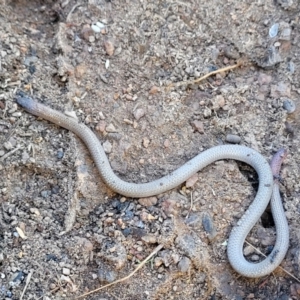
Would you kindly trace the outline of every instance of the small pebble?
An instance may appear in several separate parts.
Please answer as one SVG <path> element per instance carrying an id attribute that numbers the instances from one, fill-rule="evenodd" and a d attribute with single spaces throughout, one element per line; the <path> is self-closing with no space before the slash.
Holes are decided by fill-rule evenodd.
<path id="1" fill-rule="evenodd" d="M 20 112 L 16 112 L 12 113 L 13 118 L 14 117 L 18 117 L 22 116 L 22 113 Z"/>
<path id="2" fill-rule="evenodd" d="M 141 108 L 137 109 L 133 112 L 133 114 L 134 116 L 137 121 L 138 121 L 145 115 L 145 111 Z"/>
<path id="3" fill-rule="evenodd" d="M 232 134 L 228 134 L 226 137 L 226 142 L 234 144 L 239 144 L 241 142 L 241 138 L 239 136 Z"/>
<path id="4" fill-rule="evenodd" d="M 108 282 L 108 283 L 112 282 L 116 280 L 117 274 L 113 271 L 104 269 L 100 269 L 98 272 L 98 277 L 100 282 Z"/>
<path id="5" fill-rule="evenodd" d="M 125 118 L 124 121 L 125 123 L 129 125 L 133 125 L 133 122 L 130 120 Z"/>
<path id="6" fill-rule="evenodd" d="M 108 84 L 108 80 L 107 79 L 103 74 L 99 74 L 100 79 L 105 83 Z"/>
<path id="7" fill-rule="evenodd" d="M 96 33 L 100 33 L 101 32 L 101 28 L 99 28 L 96 24 L 92 24 L 91 27 L 92 30 Z"/>
<path id="8" fill-rule="evenodd" d="M 100 120 L 96 126 L 96 130 L 102 133 L 105 132 L 106 124 L 107 123 L 103 120 Z"/>
<path id="9" fill-rule="evenodd" d="M 51 191 L 49 190 L 45 190 L 41 192 L 41 196 L 44 198 L 46 198 L 51 195 Z"/>
<path id="10" fill-rule="evenodd" d="M 280 37 L 281 40 L 289 41 L 291 36 L 291 28 L 289 27 L 284 28 L 281 32 Z"/>
<path id="11" fill-rule="evenodd" d="M 83 38 L 84 39 L 87 41 L 90 39 L 88 38 L 94 34 L 94 33 L 90 26 L 91 25 L 85 24 L 82 29 L 81 34 L 81 35 Z"/>
<path id="12" fill-rule="evenodd" d="M 274 47 L 278 47 L 277 48 L 281 46 L 281 43 L 277 41 L 277 42 L 274 43 Z"/>
<path id="13" fill-rule="evenodd" d="M 178 212 L 177 201 L 172 199 L 168 199 L 164 201 L 161 206 L 163 210 L 167 216 L 176 215 L 178 215 Z"/>
<path id="14" fill-rule="evenodd" d="M 211 116 L 212 112 L 210 108 L 205 108 L 203 112 L 204 117 L 207 118 Z"/>
<path id="15" fill-rule="evenodd" d="M 140 228 L 145 228 L 145 224 L 140 220 L 134 223 L 134 225 L 135 227 Z"/>
<path id="16" fill-rule="evenodd" d="M 188 271 L 190 268 L 191 264 L 191 260 L 187 257 L 184 256 L 180 261 L 178 264 L 178 268 L 180 272 L 184 273 Z"/>
<path id="17" fill-rule="evenodd" d="M 259 261 L 260 257 L 257 255 L 255 254 L 251 256 L 251 260 L 254 261 Z"/>
<path id="18" fill-rule="evenodd" d="M 62 271 L 63 274 L 67 276 L 70 275 L 70 269 L 66 268 L 63 268 Z"/>
<path id="19" fill-rule="evenodd" d="M 95 41 L 95 36 L 89 36 L 88 42 L 89 41 L 90 43 L 94 43 Z"/>
<path id="20" fill-rule="evenodd" d="M 105 28 L 106 26 L 106 25 L 100 22 L 96 22 L 96 26 L 100 28 L 101 30 Z"/>
<path id="21" fill-rule="evenodd" d="M 58 159 L 62 159 L 64 155 L 64 153 L 63 149 L 59 149 L 57 152 L 57 157 Z"/>
<path id="22" fill-rule="evenodd" d="M 259 66 L 265 69 L 269 69 L 279 63 L 282 62 L 283 59 L 280 54 L 278 50 L 279 49 L 272 45 L 271 46 L 267 48 L 263 57 L 257 62 Z"/>
<path id="23" fill-rule="evenodd" d="M 285 97 L 290 97 L 291 93 L 291 88 L 290 84 L 280 81 L 277 85 L 271 85 L 271 92 L 270 94 L 272 98 Z"/>
<path id="24" fill-rule="evenodd" d="M 110 61 L 107 59 L 105 63 L 105 68 L 108 69 L 110 64 Z"/>
<path id="25" fill-rule="evenodd" d="M 64 282 L 63 281 L 70 283 L 71 282 L 69 277 L 64 275 L 61 275 L 60 280 L 60 281 Z"/>
<path id="26" fill-rule="evenodd" d="M 125 237 L 126 237 L 131 234 L 132 234 L 132 229 L 128 228 L 125 228 L 122 232 Z"/>
<path id="27" fill-rule="evenodd" d="M 167 148 L 170 146 L 170 142 L 167 138 L 164 142 L 164 147 Z M 1 155 L 0 154 L 0 156 L 1 156 Z"/>
<path id="28" fill-rule="evenodd" d="M 150 140 L 147 138 L 143 138 L 143 145 L 145 148 L 149 148 L 148 147 L 150 143 Z"/>
<path id="29" fill-rule="evenodd" d="M 146 211 L 142 211 L 140 214 L 140 217 L 143 222 L 146 222 L 148 219 L 148 213 Z"/>
<path id="30" fill-rule="evenodd" d="M 161 257 L 155 257 L 154 261 L 154 265 L 156 268 L 160 267 L 163 263 L 163 261 Z"/>
<path id="31" fill-rule="evenodd" d="M 140 204 L 146 207 L 149 207 L 157 204 L 157 198 L 155 197 L 148 197 L 146 198 L 140 198 L 138 201 Z"/>
<path id="32" fill-rule="evenodd" d="M 10 141 L 8 141 L 3 144 L 3 145 L 5 149 L 9 151 L 9 149 L 10 151 L 13 147 Z"/>
<path id="33" fill-rule="evenodd" d="M 273 38 L 277 36 L 279 28 L 279 23 L 274 23 L 276 24 L 273 24 L 269 30 L 269 34 L 270 38 Z"/>
<path id="34" fill-rule="evenodd" d="M 202 220 L 202 224 L 205 231 L 207 232 L 209 240 L 213 240 L 216 237 L 217 233 L 215 229 L 215 228 L 212 217 L 207 213 L 203 213 Z"/>
<path id="35" fill-rule="evenodd" d="M 101 120 L 105 120 L 105 117 L 102 111 L 99 111 L 99 116 Z"/>
<path id="36" fill-rule="evenodd" d="M 20 282 L 23 281 L 23 280 L 25 276 L 24 272 L 20 271 L 18 273 L 16 268 L 16 271 L 14 267 L 13 266 L 12 271 L 17 273 L 13 275 L 15 275 L 12 281 L 16 283 L 16 282 Z"/>
<path id="37" fill-rule="evenodd" d="M 114 46 L 111 40 L 106 40 L 104 43 L 105 50 L 108 55 L 111 56 L 114 54 Z"/>
<path id="38" fill-rule="evenodd" d="M 16 104 L 14 102 L 11 108 L 8 112 L 10 114 L 11 114 L 17 110 L 18 108 Z"/>
<path id="39" fill-rule="evenodd" d="M 189 178 L 187 179 L 186 183 L 186 187 L 189 188 L 193 188 L 196 183 L 198 180 L 198 175 L 197 173 L 195 174 Z"/>
<path id="40" fill-rule="evenodd" d="M 51 290 L 55 289 L 56 288 L 56 284 L 55 283 L 51 283 L 49 286 Z"/>
<path id="41" fill-rule="evenodd" d="M 105 152 L 107 153 L 111 153 L 112 149 L 112 145 L 109 141 L 105 141 L 102 145 Z"/>
<path id="42" fill-rule="evenodd" d="M 152 86 L 149 92 L 149 94 L 156 94 L 159 90 L 159 88 L 155 86 Z"/>
<path id="43" fill-rule="evenodd" d="M 200 226 L 198 225 L 201 224 L 201 218 L 199 214 L 195 213 L 195 214 L 188 215 L 190 216 L 184 219 L 186 220 L 184 220 L 187 225 L 191 226 L 196 228 Z"/>
<path id="44" fill-rule="evenodd" d="M 142 252 L 143 251 L 143 247 L 139 246 L 135 249 L 139 252 Z"/>
<path id="45" fill-rule="evenodd" d="M 290 286 L 291 296 L 297 297 L 300 296 L 300 284 L 298 283 L 294 283 Z"/>
<path id="46" fill-rule="evenodd" d="M 272 76 L 269 75 L 264 73 L 260 73 L 258 77 L 258 81 L 259 85 L 268 85 L 272 80 Z"/>
<path id="47" fill-rule="evenodd" d="M 290 60 L 287 64 L 287 69 L 292 75 L 295 71 L 295 64 L 291 61 Z"/>
<path id="48" fill-rule="evenodd" d="M 37 215 L 35 216 L 40 216 L 40 213 L 38 209 L 36 208 L 30 208 L 30 211 L 31 213 Z"/>
<path id="49" fill-rule="evenodd" d="M 285 130 L 288 132 L 286 133 L 293 134 L 295 133 L 295 131 L 291 123 L 290 122 L 286 122 L 285 125 Z M 0 155 L 1 157 L 1 153 Z"/>
<path id="50" fill-rule="evenodd" d="M 221 108 L 224 107 L 224 106 L 226 102 L 223 96 L 221 95 L 217 95 L 215 99 L 215 101 L 214 106 L 215 104 L 218 108 L 221 107 Z"/>
<path id="51" fill-rule="evenodd" d="M 88 257 L 90 257 L 90 255 L 93 250 L 93 245 L 91 241 L 86 238 L 82 237 L 77 237 L 77 246 L 81 249 L 81 253 L 84 254 L 88 254 Z"/>
<path id="52" fill-rule="evenodd" d="M 74 74 L 77 79 L 80 79 L 84 76 L 87 71 L 87 67 L 86 65 L 82 63 L 83 64 L 80 64 L 75 67 Z"/>
<path id="53" fill-rule="evenodd" d="M 293 113 L 296 109 L 296 106 L 293 100 L 289 99 L 285 99 L 283 102 L 283 107 L 287 112 L 289 114 Z"/>
<path id="54" fill-rule="evenodd" d="M 109 132 L 117 132 L 117 130 L 113 124 L 111 123 L 107 126 L 106 127 L 106 131 Z"/>
<path id="55" fill-rule="evenodd" d="M 179 262 L 180 258 L 179 254 L 178 253 L 174 253 L 171 255 L 174 263 L 177 264 Z"/>
<path id="56" fill-rule="evenodd" d="M 254 248 L 252 246 L 248 245 L 243 249 L 243 252 L 244 256 L 247 256 L 253 253 L 254 252 Z"/>
<path id="57" fill-rule="evenodd" d="M 149 243 L 152 244 L 157 243 L 157 238 L 153 235 L 148 234 L 148 235 L 143 236 L 142 239 L 145 243 Z"/>
<path id="58" fill-rule="evenodd" d="M 37 62 L 38 58 L 35 56 L 28 56 L 30 57 L 26 57 L 24 61 L 24 65 L 28 67 L 29 67 L 33 64 Z"/>
<path id="59" fill-rule="evenodd" d="M 195 131 L 198 131 L 200 133 L 204 133 L 204 127 L 203 122 L 202 122 L 198 120 L 195 120 L 191 122 L 191 124 Z"/>
<path id="60" fill-rule="evenodd" d="M 160 252 L 160 255 L 163 261 L 163 263 L 166 267 L 170 266 L 172 262 L 171 251 L 169 250 L 164 250 Z"/>

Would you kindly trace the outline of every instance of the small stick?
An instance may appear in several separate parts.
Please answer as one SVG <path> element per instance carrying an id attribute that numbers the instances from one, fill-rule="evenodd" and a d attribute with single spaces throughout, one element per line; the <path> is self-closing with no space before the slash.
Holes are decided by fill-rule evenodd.
<path id="1" fill-rule="evenodd" d="M 186 217 L 186 220 L 188 218 L 191 211 L 192 211 L 193 205 L 193 194 L 191 191 L 191 195 L 190 199 L 191 197 L 190 201 L 191 199 L 190 204 L 190 208 Z"/>
<path id="2" fill-rule="evenodd" d="M 71 14 L 75 11 L 76 8 L 83 5 L 84 4 L 75 4 L 72 8 L 68 14 L 66 18 L 66 21 L 69 22 Z"/>
<path id="3" fill-rule="evenodd" d="M 166 88 L 169 89 L 173 86 L 177 86 L 176 87 L 184 85 L 193 84 L 197 83 L 204 80 L 205 79 L 211 76 L 219 73 L 222 72 L 228 71 L 236 68 L 241 66 L 243 64 L 242 61 L 239 61 L 237 64 L 230 66 L 225 67 L 211 72 L 197 79 L 188 81 L 183 81 L 175 83 L 172 83 Z"/>
<path id="4" fill-rule="evenodd" d="M 16 148 L 7 153 L 3 156 L 1 157 L 0 161 L 2 162 L 8 157 L 20 149 L 21 147 L 19 144 Z"/>
<path id="5" fill-rule="evenodd" d="M 79 299 L 89 295 L 105 288 L 116 284 L 124 281 L 128 279 L 133 276 L 136 272 L 144 266 L 148 260 L 163 248 L 163 245 L 161 244 L 155 248 L 148 257 L 145 258 L 138 266 L 135 270 L 128 275 L 111 283 L 105 285 L 101 287 L 86 293 L 81 295 L 74 299 Z"/>
<path id="6" fill-rule="evenodd" d="M 22 293 L 20 297 L 20 300 L 22 300 L 23 297 L 25 293 L 30 281 L 33 274 L 33 271 L 31 271 L 28 275 L 26 279 L 26 283 Z"/>

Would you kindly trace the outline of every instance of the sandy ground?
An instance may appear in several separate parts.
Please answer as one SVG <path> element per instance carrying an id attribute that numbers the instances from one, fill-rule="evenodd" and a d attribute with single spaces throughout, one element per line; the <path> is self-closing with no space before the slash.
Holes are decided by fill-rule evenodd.
<path id="1" fill-rule="evenodd" d="M 0 181 L 0 299 L 71 299 L 130 274 L 159 244 L 164 247 L 130 279 L 86 297 L 84 299 L 238 299 L 300 299 L 300 235 L 299 132 L 300 80 L 299 50 L 300 44 L 299 1 L 232 1 L 177 1 L 173 0 L 155 1 L 138 0 L 128 1 L 91 0 L 85 1 L 1 1 L 0 8 Z M 247 279 L 234 272 L 226 258 L 226 241 L 232 228 L 255 197 L 259 178 L 248 165 L 230 161 L 220 161 L 203 169 L 189 181 L 169 192 L 146 199 L 130 199 L 114 193 L 103 183 L 85 146 L 74 134 L 27 113 L 16 104 L 14 94 L 20 89 L 43 103 L 61 111 L 70 111 L 95 132 L 102 142 L 113 169 L 125 181 L 146 182 L 168 174 L 202 151 L 216 145 L 227 143 L 229 133 L 242 144 L 255 149 L 268 159 L 282 146 L 289 152 L 282 171 L 281 192 L 290 230 L 290 248 L 281 266 L 291 275 L 280 269 L 263 278 Z M 244 251 L 248 260 L 255 262 L 264 258 L 251 245 L 267 255 L 275 242 L 276 232 L 269 207 L 248 236 Z M 229 72 L 221 72 L 199 83 L 176 86 L 177 82 L 193 80 L 215 70 L 233 65 L 242 60 L 244 65 Z"/>

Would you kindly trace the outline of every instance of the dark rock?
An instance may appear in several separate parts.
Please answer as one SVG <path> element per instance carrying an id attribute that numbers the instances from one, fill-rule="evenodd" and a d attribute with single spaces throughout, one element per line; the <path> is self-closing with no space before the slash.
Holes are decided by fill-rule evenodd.
<path id="1" fill-rule="evenodd" d="M 193 213 L 195 214 L 191 214 L 188 218 L 185 219 L 185 223 L 190 226 L 194 228 L 200 228 L 201 225 L 202 227 L 202 219 L 199 213 Z"/>
<path id="2" fill-rule="evenodd" d="M 116 272 L 107 269 L 102 267 L 98 271 L 98 277 L 101 283 L 102 282 L 106 282 L 110 283 L 116 280 L 117 276 Z"/>
<path id="3" fill-rule="evenodd" d="M 202 224 L 205 231 L 207 232 L 209 240 L 211 241 L 212 240 L 215 238 L 217 233 L 214 225 L 212 217 L 207 213 L 203 213 L 202 218 Z"/>
<path id="4" fill-rule="evenodd" d="M 132 234 L 132 229 L 130 228 L 124 228 L 126 229 L 122 230 L 123 235 L 126 237 Z"/>
<path id="5" fill-rule="evenodd" d="M 62 159 L 64 155 L 64 151 L 61 149 L 60 148 L 57 152 L 57 157 L 58 159 Z"/>
<path id="6" fill-rule="evenodd" d="M 290 99 L 285 99 L 283 102 L 283 107 L 287 112 L 289 114 L 293 113 L 296 109 L 296 106 L 294 101 Z"/>
<path id="7" fill-rule="evenodd" d="M 191 265 L 191 260 L 187 257 L 184 256 L 180 261 L 178 264 L 178 267 L 179 271 L 183 273 L 188 271 Z"/>
<path id="8" fill-rule="evenodd" d="M 283 60 L 275 46 L 272 46 L 267 49 L 265 54 L 263 58 L 261 60 L 257 61 L 257 64 L 261 67 L 266 69 L 270 69 Z"/>

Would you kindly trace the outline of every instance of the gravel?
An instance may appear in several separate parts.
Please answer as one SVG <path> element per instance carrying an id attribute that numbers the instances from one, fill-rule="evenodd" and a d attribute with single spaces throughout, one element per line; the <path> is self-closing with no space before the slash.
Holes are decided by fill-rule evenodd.
<path id="1" fill-rule="evenodd" d="M 280 276 L 264 285 L 241 278 L 229 267 L 226 255 L 226 241 L 232 227 L 250 204 L 256 192 L 257 176 L 243 164 L 231 161 L 221 161 L 208 166 L 188 182 L 150 200 L 125 198 L 109 190 L 102 181 L 84 145 L 71 133 L 26 113 L 13 101 L 17 88 L 25 90 L 44 103 L 62 111 L 70 111 L 94 131 L 104 145 L 113 169 L 122 179 L 132 182 L 147 182 L 168 174 L 200 152 L 215 145 L 231 142 L 226 135 L 233 134 L 239 142 L 260 151 L 267 159 L 282 146 L 288 148 L 289 156 L 282 173 L 284 183 L 280 186 L 291 231 L 291 247 L 283 266 L 291 273 L 298 275 L 297 236 L 300 186 L 298 175 L 300 155 L 298 130 L 300 124 L 297 112 L 299 104 L 299 44 L 297 1 L 286 1 L 251 3 L 230 0 L 226 3 L 216 1 L 180 1 L 169 3 L 154 1 L 127 2 L 89 1 L 76 6 L 70 1 L 43 1 L 42 6 L 36 1 L 7 1 L 0 6 L 1 20 L 0 169 L 3 174 L 0 189 L 1 208 L 0 215 L 1 236 L 0 241 L 0 298 L 19 299 L 24 291 L 29 272 L 34 272 L 22 299 L 37 299 L 43 297 L 48 300 L 71 298 L 127 275 L 161 243 L 164 248 L 130 279 L 130 290 L 127 284 L 115 285 L 108 292 L 124 298 L 205 299 L 212 297 L 219 299 L 273 299 L 283 297 L 297 298 L 298 287 L 290 277 Z M 273 243 L 274 227 L 271 223 L 264 232 L 258 223 L 246 238 L 266 255 Z M 242 67 L 210 77 L 196 84 L 176 86 L 176 82 L 196 79 L 214 70 L 236 64 L 238 59 L 244 59 Z M 262 258 L 245 245 L 245 252 L 250 260 Z M 94 299 L 113 297 L 104 290 L 87 298 Z M 24 233 L 25 239 L 17 232 L 17 227 Z"/>

